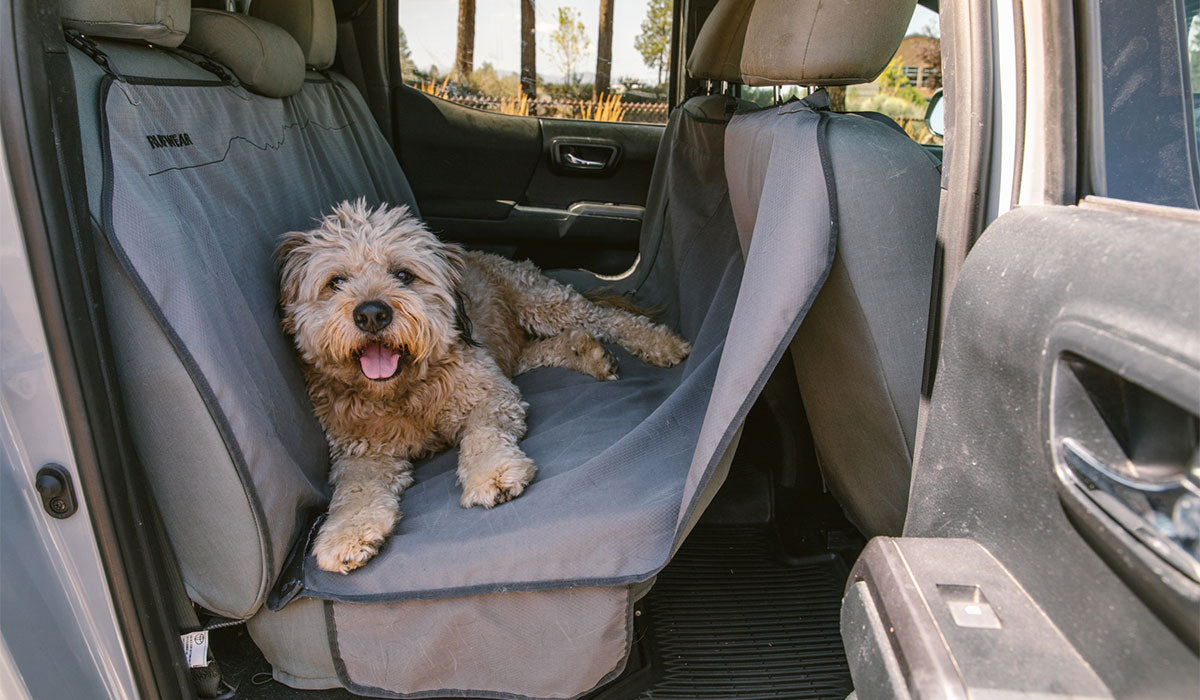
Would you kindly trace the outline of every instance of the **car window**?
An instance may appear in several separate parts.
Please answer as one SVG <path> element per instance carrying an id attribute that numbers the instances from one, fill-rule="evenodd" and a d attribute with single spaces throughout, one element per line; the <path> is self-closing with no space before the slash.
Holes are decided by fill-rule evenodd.
<path id="1" fill-rule="evenodd" d="M 942 137 L 931 132 L 924 122 L 930 99 L 942 85 L 939 15 L 918 4 L 910 21 L 907 34 L 884 70 L 872 83 L 828 88 L 832 110 L 846 112 L 866 111 L 883 113 L 901 125 L 914 140 L 925 145 L 943 145 Z M 742 86 L 739 97 L 764 107 L 780 101 L 807 96 L 808 90 L 802 86 L 786 85 L 778 88 Z"/>
<path id="2" fill-rule="evenodd" d="M 513 115 L 633 122 L 666 123 L 668 110 L 669 63 L 672 27 L 672 0 L 458 0 L 398 0 L 401 62 L 406 83 L 435 96 L 478 109 Z"/>
<path id="3" fill-rule="evenodd" d="M 845 111 L 866 111 L 883 113 L 899 123 L 914 140 L 925 145 L 942 145 L 942 137 L 930 132 L 925 123 L 925 114 L 931 97 L 942 85 L 940 25 L 938 14 L 918 4 L 910 21 L 907 34 L 883 72 L 870 84 L 850 86 L 845 89 L 844 104 Z"/>
<path id="4" fill-rule="evenodd" d="M 1200 50 L 1200 32 L 1196 18 L 1200 0 L 1146 0 L 1134 4 L 1118 0 L 1098 0 L 1092 8 L 1092 58 L 1085 77 L 1092 97 L 1086 107 L 1089 116 L 1088 163 L 1092 191 L 1105 196 L 1155 204 L 1196 208 L 1200 194 L 1200 158 L 1197 154 L 1196 112 L 1200 79 L 1197 66 Z"/>

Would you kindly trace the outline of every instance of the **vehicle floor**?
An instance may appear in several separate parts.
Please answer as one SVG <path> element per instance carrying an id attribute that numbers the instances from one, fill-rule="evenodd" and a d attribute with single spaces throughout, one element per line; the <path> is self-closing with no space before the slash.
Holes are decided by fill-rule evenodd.
<path id="1" fill-rule="evenodd" d="M 769 471 L 747 461 L 739 451 L 725 485 L 648 594 L 636 605 L 633 649 L 625 672 L 616 680 L 586 696 L 588 700 L 743 698 L 845 698 L 853 688 L 839 632 L 840 601 L 848 572 L 847 561 L 853 561 L 862 542 L 825 497 L 801 506 L 805 513 L 824 513 L 819 517 L 802 517 L 803 525 L 780 526 L 797 518 L 781 517 Z M 248 700 L 295 698 L 318 700 L 346 700 L 355 696 L 344 690 L 297 691 L 272 680 L 269 667 L 242 625 L 215 631 L 213 646 L 227 682 L 236 688 L 236 698 Z M 782 542 L 806 541 L 802 551 L 785 551 Z M 781 536 L 781 526 L 793 534 Z"/>

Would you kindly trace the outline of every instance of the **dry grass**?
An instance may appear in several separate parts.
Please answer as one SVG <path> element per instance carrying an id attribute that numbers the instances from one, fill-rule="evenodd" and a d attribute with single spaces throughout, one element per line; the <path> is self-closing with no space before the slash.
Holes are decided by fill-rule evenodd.
<path id="1" fill-rule="evenodd" d="M 626 108 L 621 102 L 622 98 L 621 94 L 614 93 L 607 96 L 580 103 L 580 119 L 610 122 L 621 122 L 626 112 Z"/>
<path id="2" fill-rule="evenodd" d="M 509 115 L 526 116 L 530 115 L 530 105 L 527 94 L 523 92 L 518 92 L 517 96 L 512 98 L 501 98 L 496 107 L 496 111 L 500 113 Z"/>
<path id="3" fill-rule="evenodd" d="M 416 88 L 428 94 L 444 99 L 449 99 L 449 90 L 448 86 L 450 78 L 448 75 L 440 84 L 436 82 L 427 82 L 423 81 L 417 84 Z"/>

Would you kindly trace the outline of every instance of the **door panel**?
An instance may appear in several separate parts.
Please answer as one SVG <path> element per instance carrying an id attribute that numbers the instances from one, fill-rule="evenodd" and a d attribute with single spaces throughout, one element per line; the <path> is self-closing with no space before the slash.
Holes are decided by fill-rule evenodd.
<path id="1" fill-rule="evenodd" d="M 1197 535 L 1187 529 L 1200 524 L 1200 476 L 1196 423 L 1200 402 L 1200 214 L 1092 198 L 1077 207 L 1025 207 L 994 221 L 971 252 L 954 291 L 924 441 L 914 473 L 905 537 L 967 538 L 983 546 L 1009 571 L 1116 697 L 1194 697 L 1200 677 L 1195 634 L 1200 615 L 1200 581 L 1196 580 Z"/>
<path id="2" fill-rule="evenodd" d="M 642 212 L 663 127 L 655 125 L 525 117 L 492 113 L 459 105 L 404 86 L 395 93 L 398 158 L 410 180 L 422 214 L 433 230 L 451 240 L 518 259 L 529 258 L 543 268 L 580 267 L 610 275 L 626 270 L 636 258 Z"/>

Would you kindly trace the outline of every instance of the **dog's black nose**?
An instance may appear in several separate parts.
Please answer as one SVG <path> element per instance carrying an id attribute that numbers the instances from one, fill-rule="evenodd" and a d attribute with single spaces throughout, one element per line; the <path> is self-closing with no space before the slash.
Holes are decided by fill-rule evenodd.
<path id="1" fill-rule="evenodd" d="M 357 327 L 366 332 L 374 333 L 384 329 L 389 325 L 392 319 L 392 311 L 388 305 L 380 301 L 374 300 L 361 303 L 353 310 L 353 318 Z"/>

